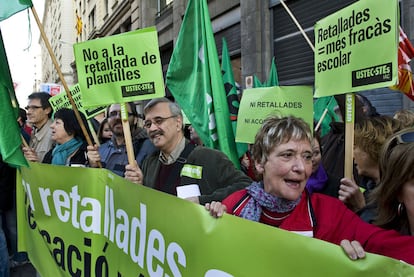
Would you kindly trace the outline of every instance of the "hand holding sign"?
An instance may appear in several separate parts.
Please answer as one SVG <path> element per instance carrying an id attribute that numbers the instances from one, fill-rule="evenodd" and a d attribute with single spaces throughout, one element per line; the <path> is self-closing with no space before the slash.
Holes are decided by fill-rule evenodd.
<path id="1" fill-rule="evenodd" d="M 134 162 L 127 165 L 126 164 L 125 170 L 126 168 L 125 175 L 125 179 L 137 184 L 143 184 L 143 174 L 136 161 L 134 159 Z"/>
<path id="2" fill-rule="evenodd" d="M 87 153 L 89 164 L 92 167 L 98 167 L 98 163 L 100 163 L 101 159 L 98 149 L 99 149 L 99 147 L 96 143 L 95 145 L 92 146 L 92 145 L 87 146 Z"/>

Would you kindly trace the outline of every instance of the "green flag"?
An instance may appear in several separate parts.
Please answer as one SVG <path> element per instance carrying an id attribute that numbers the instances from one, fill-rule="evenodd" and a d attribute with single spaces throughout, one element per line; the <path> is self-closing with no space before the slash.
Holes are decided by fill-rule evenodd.
<path id="1" fill-rule="evenodd" d="M 339 116 L 335 113 L 335 109 L 338 105 L 334 97 L 335 96 L 328 96 L 326 97 L 321 97 L 316 99 L 313 105 L 314 109 L 314 120 L 315 122 L 320 124 L 319 128 L 321 136 L 325 135 L 329 132 L 330 128 L 330 124 L 332 121 L 335 122 L 339 121 Z M 319 123 L 321 119 L 322 117 L 322 121 Z"/>
<path id="2" fill-rule="evenodd" d="M 225 153 L 238 169 L 239 167 L 239 161 L 237 155 L 232 127 L 229 120 L 229 111 L 225 94 L 218 56 L 206 0 L 189 0 L 178 37 L 169 65 L 166 77 L 166 84 L 177 102 L 179 103 L 204 144 L 208 147 L 218 149 Z"/>
<path id="3" fill-rule="evenodd" d="M 19 12 L 23 10 L 33 6 L 32 1 L 30 0 L 0 0 L 0 21 L 2 21 Z"/>
<path id="4" fill-rule="evenodd" d="M 254 75 L 253 78 L 253 88 L 257 88 L 264 87 L 264 86 L 256 75 Z"/>
<path id="5" fill-rule="evenodd" d="M 226 94 L 229 111 L 230 119 L 233 130 L 233 135 L 236 136 L 237 124 L 237 120 L 240 103 L 237 93 L 237 89 L 235 83 L 231 62 L 227 45 L 225 38 L 223 36 L 222 43 L 223 41 L 222 50 L 222 69 L 224 86 Z M 239 158 L 245 154 L 247 150 L 247 143 L 236 143 L 237 153 Z"/>
<path id="6" fill-rule="evenodd" d="M 279 85 L 278 79 L 278 76 L 275 62 L 275 58 L 273 56 L 272 61 L 272 62 L 269 74 L 268 79 L 266 83 L 267 88 L 268 87 L 277 86 Z"/>
<path id="7" fill-rule="evenodd" d="M 0 153 L 4 161 L 14 166 L 28 165 L 26 160 L 22 152 L 21 147 L 22 140 L 20 130 L 17 121 L 18 113 L 19 109 L 16 97 L 15 96 L 14 89 L 10 73 L 6 54 L 0 29 L 0 118 L 1 116 L 0 125 Z"/>
<path id="8" fill-rule="evenodd" d="M 253 87 L 255 88 L 266 87 L 279 86 L 278 77 L 275 61 L 275 59 L 273 56 L 271 66 L 269 73 L 268 80 L 261 83 L 257 76 L 255 74 L 254 76 Z"/>

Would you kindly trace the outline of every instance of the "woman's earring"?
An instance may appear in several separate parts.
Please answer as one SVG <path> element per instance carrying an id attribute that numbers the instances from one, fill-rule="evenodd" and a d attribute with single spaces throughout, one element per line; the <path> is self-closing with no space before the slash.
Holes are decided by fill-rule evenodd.
<path id="1" fill-rule="evenodd" d="M 404 211 L 405 207 L 403 203 L 399 203 L 397 207 L 397 212 L 398 216 L 401 216 Z"/>

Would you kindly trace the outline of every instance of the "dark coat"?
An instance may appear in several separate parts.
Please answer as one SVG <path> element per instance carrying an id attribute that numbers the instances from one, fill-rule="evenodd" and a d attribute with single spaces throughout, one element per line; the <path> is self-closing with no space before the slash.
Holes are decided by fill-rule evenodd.
<path id="1" fill-rule="evenodd" d="M 13 193 L 16 182 L 16 169 L 10 166 L 2 160 L 2 158 L 0 155 L 0 210 L 2 211 L 6 211 L 12 208 L 13 206 L 13 198 L 14 200 Z"/>
<path id="2" fill-rule="evenodd" d="M 232 193 L 245 187 L 251 184 L 252 180 L 241 171 L 235 168 L 232 162 L 228 159 L 226 155 L 220 151 L 201 146 L 197 146 L 191 151 L 185 159 L 181 158 L 176 161 L 179 167 L 177 171 L 178 181 L 179 185 L 198 184 L 201 194 L 199 198 L 200 205 L 214 201 L 220 201 Z M 141 168 L 144 176 L 143 185 L 150 187 L 155 188 L 161 165 L 159 158 L 159 150 L 144 160 Z M 186 176 L 178 177 L 185 164 L 201 168 L 202 174 L 202 178 L 193 178 Z M 176 194 L 176 192 L 168 191 L 168 193 Z M 188 145 L 189 141 L 186 141 L 186 146 Z"/>

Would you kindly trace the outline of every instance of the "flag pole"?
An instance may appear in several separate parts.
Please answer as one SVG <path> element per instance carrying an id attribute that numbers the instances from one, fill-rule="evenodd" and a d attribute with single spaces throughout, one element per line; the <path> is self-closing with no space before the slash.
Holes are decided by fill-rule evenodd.
<path id="1" fill-rule="evenodd" d="M 29 147 L 29 146 L 22 134 L 20 134 L 22 141 L 23 146 L 25 147 Z"/>
<path id="2" fill-rule="evenodd" d="M 344 172 L 344 177 L 352 179 L 353 175 L 353 156 L 354 134 L 355 110 L 355 95 L 352 93 L 347 93 L 345 96 L 345 149 Z"/>
<path id="3" fill-rule="evenodd" d="M 133 147 L 132 138 L 129 121 L 128 118 L 128 113 L 126 105 L 126 103 L 122 103 L 120 104 L 121 110 L 121 117 L 124 135 L 126 149 L 127 151 L 128 163 L 132 165 L 135 163 L 134 151 Z"/>
<path id="4" fill-rule="evenodd" d="M 93 138 L 95 142 L 99 147 L 100 145 L 100 143 L 97 135 L 93 125 L 90 119 L 87 120 L 88 126 L 88 127 Z"/>
<path id="5" fill-rule="evenodd" d="M 320 126 L 326 115 L 328 111 L 329 106 L 333 98 L 331 97 L 328 103 L 325 108 L 323 113 L 320 118 L 314 130 L 316 133 L 319 130 Z"/>
<path id="6" fill-rule="evenodd" d="M 46 35 L 35 8 L 32 5 L 31 9 L 35 19 L 38 26 L 43 40 L 51 58 L 60 79 L 65 90 L 67 96 L 71 104 L 78 122 L 80 126 L 88 144 L 92 146 L 93 143 L 89 135 L 78 110 L 70 92 L 69 88 L 65 80 L 62 72 L 54 54 L 49 41 Z M 99 160 L 97 165 L 101 168 L 102 166 Z"/>
<path id="7" fill-rule="evenodd" d="M 327 109 L 326 107 L 322 115 L 321 116 L 321 117 L 317 123 L 316 127 L 314 129 L 315 133 L 316 132 L 319 130 L 320 126 L 326 115 L 328 111 L 328 107 Z"/>
<path id="8" fill-rule="evenodd" d="M 307 36 L 305 32 L 296 18 L 285 3 L 284 4 L 284 0 L 280 0 L 280 2 L 285 9 L 286 11 L 294 22 L 300 31 L 311 48 L 314 52 L 314 47 L 308 36 Z"/>

